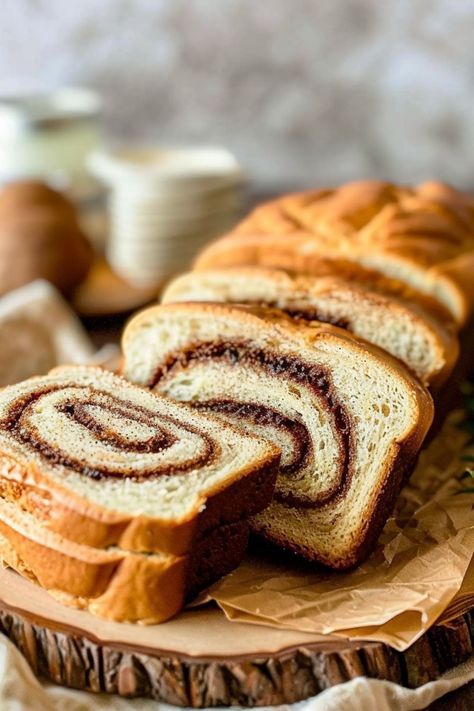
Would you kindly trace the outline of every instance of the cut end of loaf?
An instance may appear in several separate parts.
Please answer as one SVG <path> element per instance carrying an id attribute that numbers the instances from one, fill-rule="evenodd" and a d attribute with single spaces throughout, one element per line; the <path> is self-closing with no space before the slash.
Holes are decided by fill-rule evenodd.
<path id="1" fill-rule="evenodd" d="M 326 565 L 343 568 L 359 558 L 361 550 L 367 551 L 378 534 L 400 488 L 405 469 L 413 460 L 432 421 L 433 409 L 431 397 L 410 372 L 396 360 L 345 331 L 326 324 L 298 325 L 280 312 L 209 303 L 166 304 L 147 310 L 131 321 L 124 335 L 124 374 L 131 380 L 154 388 L 176 400 L 188 402 L 240 427 L 244 431 L 262 434 L 282 447 L 282 465 L 273 504 L 256 519 L 255 527 L 263 535 Z"/>

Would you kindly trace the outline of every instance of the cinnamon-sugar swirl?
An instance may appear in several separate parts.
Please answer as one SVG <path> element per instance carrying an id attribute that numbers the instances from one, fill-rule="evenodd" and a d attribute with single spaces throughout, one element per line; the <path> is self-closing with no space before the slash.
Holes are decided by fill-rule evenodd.
<path id="1" fill-rule="evenodd" d="M 426 384 L 438 389 L 450 374 L 459 354 L 458 338 L 451 320 L 433 301 L 410 293 L 387 292 L 387 280 L 375 279 L 363 283 L 338 272 L 337 264 L 324 276 L 290 274 L 283 271 L 254 267 L 236 267 L 227 269 L 189 272 L 178 277 L 168 286 L 162 297 L 162 302 L 201 301 L 265 305 L 280 309 L 294 318 L 307 322 L 322 321 L 344 328 L 378 346 L 400 359 Z"/>

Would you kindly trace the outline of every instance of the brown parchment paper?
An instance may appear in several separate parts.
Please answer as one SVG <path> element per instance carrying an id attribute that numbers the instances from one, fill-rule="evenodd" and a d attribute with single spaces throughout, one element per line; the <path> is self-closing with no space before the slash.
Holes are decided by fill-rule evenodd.
<path id="1" fill-rule="evenodd" d="M 399 650 L 404 650 L 441 616 L 449 620 L 474 605 L 474 525 L 474 494 L 455 494 L 461 487 L 459 476 L 463 468 L 460 456 L 466 449 L 467 435 L 458 427 L 464 413 L 458 411 L 449 416 L 440 434 L 421 455 L 417 468 L 399 498 L 392 518 L 387 522 L 376 549 L 368 561 L 353 571 L 345 573 L 332 572 L 300 563 L 288 558 L 277 560 L 274 554 L 248 556 L 239 569 L 211 589 L 210 597 L 217 602 L 229 619 L 319 634 L 334 634 L 355 639 L 382 641 Z"/>

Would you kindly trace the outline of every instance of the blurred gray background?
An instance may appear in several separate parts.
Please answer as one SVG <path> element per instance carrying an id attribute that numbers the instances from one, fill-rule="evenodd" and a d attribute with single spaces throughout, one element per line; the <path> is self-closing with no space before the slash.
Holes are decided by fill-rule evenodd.
<path id="1" fill-rule="evenodd" d="M 224 144 L 234 151 L 255 180 L 263 185 L 287 187 L 329 183 L 362 176 L 380 176 L 409 182 L 436 175 L 463 187 L 474 187 L 474 0 L 235 0 L 2 0 L 0 22 L 0 91 L 3 95 L 68 85 L 83 85 L 98 89 L 106 99 L 105 125 L 108 138 L 134 142 Z"/>

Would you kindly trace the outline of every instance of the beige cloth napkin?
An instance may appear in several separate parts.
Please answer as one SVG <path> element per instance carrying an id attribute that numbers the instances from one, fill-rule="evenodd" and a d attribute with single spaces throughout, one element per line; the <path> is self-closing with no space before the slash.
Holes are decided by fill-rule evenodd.
<path id="1" fill-rule="evenodd" d="M 34 676 L 26 661 L 17 649 L 4 637 L 0 636 L 0 711 L 88 711 L 172 711 L 176 711 L 176 707 L 155 701 L 142 699 L 127 700 L 117 696 L 95 695 L 86 692 L 69 690 L 50 684 L 41 684 Z M 474 656 L 465 663 L 451 670 L 438 680 L 413 690 L 389 682 L 359 678 L 332 688 L 311 699 L 285 708 L 301 711 L 414 711 L 425 707 L 442 696 L 474 679 Z"/>
<path id="2" fill-rule="evenodd" d="M 83 362 L 92 357 L 94 349 L 79 321 L 56 289 L 47 282 L 40 280 L 12 292 L 0 299 L 0 386 L 6 385 L 47 371 L 56 365 L 66 362 Z"/>
<path id="3" fill-rule="evenodd" d="M 89 363 L 114 368 L 118 360 L 118 347 L 110 345 L 97 352 L 76 315 L 55 288 L 46 281 L 38 280 L 9 293 L 0 299 L 0 386 L 11 384 L 35 375 L 45 373 L 55 366 L 66 363 Z"/>

